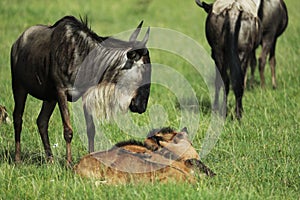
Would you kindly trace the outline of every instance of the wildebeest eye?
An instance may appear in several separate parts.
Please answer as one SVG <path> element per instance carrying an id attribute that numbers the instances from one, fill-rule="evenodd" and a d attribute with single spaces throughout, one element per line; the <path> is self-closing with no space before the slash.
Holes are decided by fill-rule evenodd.
<path id="1" fill-rule="evenodd" d="M 121 69 L 128 70 L 126 69 L 131 69 L 133 65 L 133 63 L 134 61 L 130 59 L 128 59 L 125 64 L 123 68 Z"/>
<path id="2" fill-rule="evenodd" d="M 127 52 L 127 58 L 131 60 L 138 61 L 141 57 L 139 53 L 135 50 Z"/>

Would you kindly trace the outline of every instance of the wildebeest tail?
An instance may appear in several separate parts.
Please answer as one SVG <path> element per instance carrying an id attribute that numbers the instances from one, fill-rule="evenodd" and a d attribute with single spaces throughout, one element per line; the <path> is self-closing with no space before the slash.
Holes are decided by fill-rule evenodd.
<path id="1" fill-rule="evenodd" d="M 242 12 L 238 11 L 234 10 L 230 10 L 227 13 L 224 26 L 225 25 L 226 30 L 225 37 L 226 35 L 225 42 L 225 56 L 226 68 L 230 70 L 230 75 L 233 88 L 235 90 L 234 88 L 238 85 L 242 83 L 243 83 L 243 72 L 241 68 L 241 63 L 239 58 L 238 45 L 238 41 L 239 33 L 241 25 L 241 18 Z M 238 15 L 236 15 L 237 13 L 238 12 Z"/>

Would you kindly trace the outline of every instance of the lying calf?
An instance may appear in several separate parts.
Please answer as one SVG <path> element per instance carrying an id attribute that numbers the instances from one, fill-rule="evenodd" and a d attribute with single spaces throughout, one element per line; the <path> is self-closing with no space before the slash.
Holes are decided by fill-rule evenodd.
<path id="1" fill-rule="evenodd" d="M 120 142 L 110 149 L 110 150 L 92 153 L 83 157 L 74 169 L 76 173 L 83 177 L 87 177 L 99 179 L 109 184 L 116 184 L 142 181 L 143 182 L 149 182 L 160 181 L 164 182 L 173 181 L 184 181 L 195 182 L 195 173 L 203 173 L 209 176 L 214 176 L 215 174 L 200 161 L 198 154 L 188 139 L 186 130 L 182 130 L 181 132 L 177 132 L 169 128 L 165 128 L 158 130 L 154 130 L 149 133 L 144 143 L 133 141 Z"/>

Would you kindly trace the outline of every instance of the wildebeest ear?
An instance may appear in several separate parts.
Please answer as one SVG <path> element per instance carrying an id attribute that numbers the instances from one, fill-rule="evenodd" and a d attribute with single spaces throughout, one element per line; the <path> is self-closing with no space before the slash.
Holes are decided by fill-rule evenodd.
<path id="1" fill-rule="evenodd" d="M 140 32 L 143 22 L 143 20 L 142 20 L 136 29 L 131 35 L 129 39 L 129 41 L 133 42 L 134 40 L 135 42 Z"/>
<path id="2" fill-rule="evenodd" d="M 187 127 L 185 127 L 180 131 L 183 132 L 184 132 L 188 134 L 188 132 Z"/>

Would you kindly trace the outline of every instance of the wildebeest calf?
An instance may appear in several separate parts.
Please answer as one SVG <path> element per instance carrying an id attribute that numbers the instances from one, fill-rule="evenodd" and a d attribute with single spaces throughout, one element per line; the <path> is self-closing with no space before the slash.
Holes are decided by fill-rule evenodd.
<path id="1" fill-rule="evenodd" d="M 136 41 L 142 25 L 142 22 L 133 33 L 128 42 L 115 39 L 111 37 L 100 37 L 88 28 L 87 21 L 79 20 L 72 16 L 65 16 L 52 26 L 39 25 L 28 28 L 17 40 L 13 45 L 11 51 L 11 64 L 12 86 L 15 105 L 13 113 L 15 136 L 15 160 L 20 162 L 20 137 L 22 126 L 22 117 L 27 96 L 29 94 L 43 101 L 43 105 L 37 120 L 37 124 L 47 157 L 53 159 L 48 136 L 48 126 L 49 120 L 57 103 L 60 110 L 66 144 L 67 161 L 71 163 L 71 142 L 73 135 L 68 107 L 68 101 L 76 101 L 83 96 L 83 103 L 88 135 L 89 147 L 90 152 L 94 151 L 94 144 L 95 128 L 93 120 L 94 110 L 98 117 L 109 118 L 121 111 L 125 112 L 129 109 L 133 112 L 143 113 L 146 109 L 150 90 L 151 67 L 149 53 L 146 46 L 149 36 L 149 28 L 142 41 Z"/>
<path id="2" fill-rule="evenodd" d="M 164 182 L 173 181 L 186 181 L 195 182 L 197 173 L 203 173 L 209 176 L 213 176 L 216 174 L 205 166 L 200 160 L 198 154 L 188 139 L 186 130 L 184 130 L 177 132 L 169 128 L 164 128 L 159 130 L 155 130 L 149 133 L 144 143 L 133 141 L 122 142 L 117 144 L 112 148 L 106 151 L 95 152 L 83 157 L 74 169 L 76 173 L 83 177 L 95 178 L 104 181 L 109 184 L 116 184 L 134 182 L 149 182 L 160 181 Z"/>
<path id="3" fill-rule="evenodd" d="M 216 88 L 214 105 L 214 109 L 219 110 L 219 92 L 222 85 L 218 74 L 220 74 L 225 86 L 224 100 L 227 102 L 227 98 L 229 91 L 229 83 L 231 82 L 236 101 L 235 113 L 239 120 L 242 116 L 243 107 L 242 104 L 242 99 L 244 91 L 244 79 L 249 59 L 254 56 L 254 52 L 260 41 L 261 35 L 260 21 L 258 18 L 257 14 L 259 6 L 259 0 L 258 2 L 243 0 L 238 1 L 236 0 L 216 0 L 212 5 L 203 3 L 199 0 L 196 0 L 197 5 L 205 9 L 208 14 L 206 21 L 206 37 L 212 49 L 212 57 L 214 60 L 218 70 L 215 82 Z M 223 113 L 227 108 L 221 108 Z"/>

